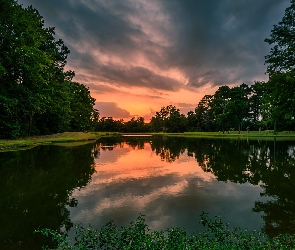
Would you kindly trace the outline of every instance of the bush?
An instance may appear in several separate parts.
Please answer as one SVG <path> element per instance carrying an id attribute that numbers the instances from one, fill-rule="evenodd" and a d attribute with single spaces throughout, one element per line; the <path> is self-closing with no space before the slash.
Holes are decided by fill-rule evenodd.
<path id="1" fill-rule="evenodd" d="M 86 228 L 79 226 L 75 226 L 75 232 L 76 234 L 75 241 L 71 241 L 66 234 L 57 232 L 49 229 L 43 229 L 35 231 L 41 233 L 46 236 L 51 236 L 53 241 L 56 245 L 56 249 L 82 250 L 91 249 L 173 249 L 255 249 L 294 249 L 295 243 L 295 236 L 281 235 L 272 239 L 268 238 L 262 231 L 255 231 L 251 233 L 246 230 L 242 230 L 239 228 L 229 229 L 229 225 L 222 222 L 220 216 L 216 216 L 214 220 L 209 219 L 208 214 L 204 213 L 201 216 L 201 222 L 205 228 L 205 230 L 192 235 L 187 235 L 185 230 L 180 228 L 172 228 L 161 231 L 151 231 L 145 223 L 144 215 L 140 215 L 136 220 L 125 227 L 118 228 L 112 221 L 108 223 L 100 230 L 94 229 L 90 226 Z M 49 249 L 47 246 L 43 249 Z"/>

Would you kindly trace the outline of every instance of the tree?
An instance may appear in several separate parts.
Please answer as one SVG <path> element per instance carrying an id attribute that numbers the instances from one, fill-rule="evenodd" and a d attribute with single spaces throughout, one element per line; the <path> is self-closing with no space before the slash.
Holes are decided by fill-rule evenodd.
<path id="1" fill-rule="evenodd" d="M 295 73 L 284 73 L 280 74 L 273 75 L 270 79 L 266 84 L 266 88 L 265 93 L 263 96 L 264 104 L 264 111 L 263 116 L 266 123 L 273 123 L 275 132 L 277 129 L 281 130 L 286 129 L 291 130 L 295 123 L 295 94 L 293 90 L 295 85 Z"/>
<path id="2" fill-rule="evenodd" d="M 150 121 L 151 129 L 152 131 L 157 132 L 161 132 L 163 129 L 163 122 L 160 116 L 156 114 L 156 116 L 152 117 Z"/>
<path id="3" fill-rule="evenodd" d="M 262 120 L 263 106 L 263 95 L 265 91 L 265 82 L 261 82 L 257 81 L 257 82 L 250 86 L 251 90 L 251 94 L 249 98 L 249 122 L 252 129 L 258 129 L 261 125 L 260 121 Z"/>
<path id="4" fill-rule="evenodd" d="M 234 87 L 230 90 L 230 97 L 229 101 L 227 105 L 227 119 L 229 119 L 230 123 L 233 124 L 237 124 L 238 129 L 238 133 L 240 133 L 242 121 L 248 117 L 249 115 L 249 101 L 248 97 L 250 93 L 250 89 L 247 84 L 242 84 L 242 85 Z"/>
<path id="5" fill-rule="evenodd" d="M 39 12 L 31 6 L 24 8 L 15 1 L 11 0 L 0 0 L 0 109 L 1 113 L 0 120 L 0 138 L 4 138 L 42 134 L 61 132 L 73 129 L 83 130 L 90 126 L 81 125 L 81 123 L 89 123 L 96 115 L 93 108 L 94 103 L 94 99 L 90 97 L 89 90 L 83 92 L 87 94 L 83 98 L 80 92 L 73 89 L 78 88 L 82 89 L 86 86 L 71 82 L 75 72 L 64 70 L 69 52 L 62 40 L 55 38 L 54 28 L 45 28 L 43 19 Z M 72 119 L 79 117 L 79 126 L 71 124 Z M 79 110 L 75 105 L 73 100 L 81 104 Z M 83 117 L 79 115 L 83 109 Z M 84 110 L 88 109 L 86 116 Z"/>
<path id="6" fill-rule="evenodd" d="M 191 111 L 190 110 L 187 114 L 187 128 L 189 132 L 198 131 L 198 127 L 197 126 L 198 122 L 197 117 L 195 112 Z"/>
<path id="7" fill-rule="evenodd" d="M 213 96 L 211 95 L 205 95 L 198 104 L 198 105 L 195 110 L 197 123 L 196 126 L 198 131 L 214 131 L 215 129 L 215 121 L 213 112 L 212 107 Z"/>
<path id="8" fill-rule="evenodd" d="M 266 122 L 274 122 L 274 130 L 276 131 L 278 122 L 281 122 L 281 129 L 286 128 L 286 124 L 290 129 L 290 125 L 294 124 L 295 115 L 293 111 L 295 104 L 295 98 L 292 90 L 294 89 L 295 83 L 295 8 L 295 0 L 291 0 L 291 5 L 285 10 L 285 14 L 281 21 L 272 29 L 270 38 L 264 40 L 270 44 L 274 44 L 269 53 L 265 58 L 268 65 L 267 70 L 269 74 L 270 78 L 266 86 L 267 90 L 264 96 L 264 101 L 265 111 L 264 118 L 266 118 Z"/>
<path id="9" fill-rule="evenodd" d="M 228 104 L 230 100 L 230 88 L 227 86 L 222 86 L 215 92 L 214 97 L 211 103 L 211 107 L 215 118 L 217 126 L 218 124 L 218 129 L 220 129 L 224 132 L 224 131 L 229 129 L 231 125 L 230 122 L 228 115 Z"/>
<path id="10" fill-rule="evenodd" d="M 169 114 L 168 116 L 165 120 L 164 124 L 167 132 L 177 133 L 181 132 L 185 132 L 187 123 L 186 117 L 182 114 L 180 114 L 180 110 L 174 106 L 169 110 Z"/>
<path id="11" fill-rule="evenodd" d="M 131 120 L 125 123 L 125 128 L 126 132 L 145 132 L 145 124 L 144 119 L 143 117 L 139 117 L 137 118 L 133 117 L 132 119 L 131 117 Z"/>
<path id="12" fill-rule="evenodd" d="M 264 40 L 271 45 L 275 45 L 271 49 L 269 55 L 265 56 L 265 61 L 268 65 L 267 68 L 267 72 L 271 76 L 277 73 L 284 73 L 291 72 L 295 70 L 295 13 L 295 0 L 290 0 L 291 6 L 285 10 L 285 14 L 282 20 L 278 24 L 274 26 L 271 32 L 270 38 Z"/>
<path id="13" fill-rule="evenodd" d="M 95 99 L 91 97 L 89 89 L 85 85 L 75 82 L 71 82 L 70 86 L 72 95 L 70 98 L 70 106 L 71 110 L 70 112 L 71 116 L 70 123 L 70 129 L 73 131 L 83 131 L 90 130 L 94 127 L 94 123 L 97 122 L 99 113 L 93 108 L 95 103 Z"/>
<path id="14" fill-rule="evenodd" d="M 161 132 L 159 131 L 168 132 L 184 132 L 187 128 L 187 121 L 186 117 L 182 114 L 180 114 L 180 110 L 176 108 L 176 107 L 172 105 L 169 105 L 165 107 L 162 107 L 160 111 L 155 113 L 157 114 L 153 117 L 152 117 L 150 122 L 152 131 Z"/>

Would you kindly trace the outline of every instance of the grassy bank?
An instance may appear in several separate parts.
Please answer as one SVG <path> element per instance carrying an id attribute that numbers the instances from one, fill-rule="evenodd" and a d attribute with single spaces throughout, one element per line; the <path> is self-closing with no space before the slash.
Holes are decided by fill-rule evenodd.
<path id="1" fill-rule="evenodd" d="M 51 135 L 30 137 L 13 140 L 0 140 L 0 152 L 9 150 L 24 149 L 36 146 L 37 145 L 43 144 L 62 143 L 62 145 L 69 145 L 70 142 L 71 145 L 85 143 L 94 140 L 96 140 L 103 136 L 111 136 L 118 135 L 118 133 L 98 132 L 90 132 L 86 133 L 82 132 L 65 132 Z M 278 140 L 295 140 L 295 131 L 283 131 L 276 134 L 271 130 L 267 130 L 260 133 L 257 131 L 241 131 L 240 135 L 237 131 L 231 131 L 223 133 L 221 132 L 195 132 L 173 133 L 123 133 L 126 135 L 153 135 L 176 136 L 180 137 L 203 138 L 216 138 L 235 139 L 239 138 L 241 139 L 268 140 L 272 140 L 275 138 Z"/>
<path id="2" fill-rule="evenodd" d="M 14 140 L 0 140 L 0 152 L 3 151 L 13 150 L 20 149 L 25 149 L 33 147 L 38 145 L 45 144 L 52 144 L 63 143 L 63 145 L 69 145 L 70 142 L 72 145 L 77 144 L 77 142 L 83 143 L 96 140 L 100 138 L 101 136 L 112 135 L 112 133 L 100 132 L 90 132 L 86 133 L 82 132 L 64 132 L 66 133 L 61 133 L 50 135 L 42 136 L 38 136 L 22 138 Z"/>
<path id="3" fill-rule="evenodd" d="M 240 134 L 236 131 L 220 132 L 195 132 L 173 133 L 153 133 L 157 135 L 174 136 L 188 137 L 197 138 L 217 138 L 236 139 L 238 138 L 243 139 L 252 139 L 256 140 L 260 139 L 265 140 L 272 140 L 275 138 L 278 140 L 295 140 L 295 131 L 285 131 L 279 132 L 276 134 L 271 130 L 260 131 L 262 132 L 256 131 L 241 131 Z"/>

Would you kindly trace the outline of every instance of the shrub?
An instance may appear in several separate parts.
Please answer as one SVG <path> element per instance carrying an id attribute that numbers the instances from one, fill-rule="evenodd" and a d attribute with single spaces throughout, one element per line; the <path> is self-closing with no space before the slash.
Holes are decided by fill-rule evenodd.
<path id="1" fill-rule="evenodd" d="M 284 235 L 280 235 L 272 239 L 268 238 L 263 232 L 259 231 L 250 232 L 238 228 L 230 229 L 228 224 L 222 222 L 220 216 L 216 216 L 214 220 L 209 219 L 207 213 L 201 214 L 201 222 L 205 228 L 204 230 L 188 236 L 184 229 L 178 228 L 171 228 L 161 231 L 151 231 L 145 223 L 144 215 L 141 215 L 127 226 L 119 228 L 111 221 L 99 230 L 94 229 L 90 226 L 85 228 L 78 225 L 74 227 L 76 235 L 75 240 L 69 239 L 67 235 L 47 228 L 35 231 L 41 233 L 46 236 L 51 236 L 53 241 L 56 245 L 56 249 L 68 250 L 105 249 L 156 249 L 209 249 L 294 249 L 295 243 L 295 236 Z M 49 249 L 47 246 L 43 249 Z"/>

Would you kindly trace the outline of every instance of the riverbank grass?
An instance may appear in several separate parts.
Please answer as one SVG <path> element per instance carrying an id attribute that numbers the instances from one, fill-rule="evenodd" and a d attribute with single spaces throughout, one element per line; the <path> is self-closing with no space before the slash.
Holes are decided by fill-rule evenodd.
<path id="1" fill-rule="evenodd" d="M 33 147 L 38 145 L 45 144 L 71 143 L 80 142 L 87 142 L 96 140 L 103 136 L 110 136 L 114 135 L 112 133 L 100 132 L 63 132 L 65 133 L 52 134 L 54 135 L 37 136 L 22 138 L 14 140 L 0 140 L 0 151 L 6 151 L 20 149 L 25 149 Z"/>
<path id="2" fill-rule="evenodd" d="M 257 131 L 241 131 L 240 134 L 236 131 L 218 132 L 195 132 L 173 133 L 126 133 L 104 132 L 67 132 L 50 135 L 29 137 L 12 140 L 0 140 L 0 152 L 12 150 L 26 149 L 32 147 L 42 144 L 63 143 L 63 145 L 67 145 L 64 143 L 85 142 L 96 140 L 103 136 L 133 135 L 143 136 L 144 135 L 152 135 L 175 136 L 180 137 L 203 138 L 213 138 L 238 139 L 261 140 L 272 140 L 275 138 L 278 140 L 295 140 L 295 131 L 284 131 L 276 133 L 272 130 L 266 130 L 261 132 Z"/>
<path id="3" fill-rule="evenodd" d="M 272 140 L 275 138 L 279 140 L 295 140 L 295 131 L 283 131 L 275 133 L 273 130 L 266 130 L 261 132 L 257 131 L 240 131 L 240 133 L 237 132 L 239 131 L 227 131 L 223 133 L 224 132 L 195 132 L 173 133 L 153 133 L 154 135 L 175 136 L 183 137 L 202 138 L 215 138 L 236 139 L 238 138 L 243 139 L 268 140 Z"/>

